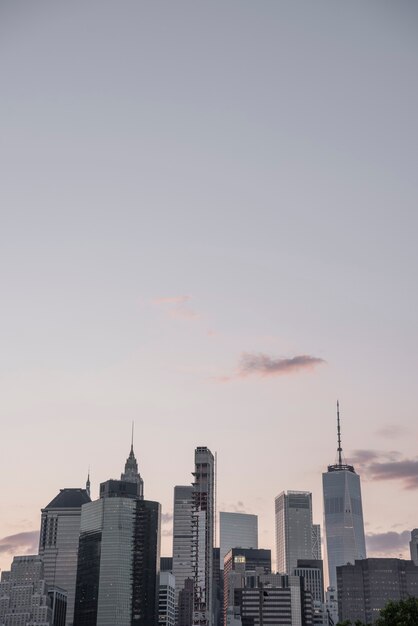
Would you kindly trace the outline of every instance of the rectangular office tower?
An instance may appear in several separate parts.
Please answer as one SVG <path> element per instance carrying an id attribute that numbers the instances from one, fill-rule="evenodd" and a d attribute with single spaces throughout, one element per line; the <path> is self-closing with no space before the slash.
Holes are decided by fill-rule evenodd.
<path id="1" fill-rule="evenodd" d="M 275 498 L 276 561 L 277 572 L 284 573 L 291 575 L 296 567 L 298 559 L 313 559 L 313 549 L 312 542 L 313 534 L 312 511 L 312 493 L 302 491 L 288 491 L 286 495 L 284 491 Z"/>
<path id="2" fill-rule="evenodd" d="M 223 569 L 224 558 L 231 549 L 236 547 L 258 549 L 258 519 L 257 515 L 231 512 L 220 512 L 220 567 Z"/>
<path id="3" fill-rule="evenodd" d="M 341 621 L 350 620 L 353 624 L 359 619 L 362 623 L 373 624 L 379 618 L 380 612 L 390 600 L 397 601 L 406 599 L 410 597 L 418 597 L 418 568 L 412 561 L 390 558 L 368 558 L 370 559 L 359 560 L 354 563 L 337 567 L 339 617 Z"/>
<path id="4" fill-rule="evenodd" d="M 82 510 L 77 575 L 74 626 L 155 626 L 158 622 L 158 580 L 160 556 L 160 503 L 140 499 L 136 482 L 110 480 L 100 486 L 101 499 L 84 505 Z"/>
<path id="5" fill-rule="evenodd" d="M 193 625 L 209 626 L 212 624 L 213 600 L 212 596 L 213 590 L 213 558 L 214 536 L 214 499 L 215 485 L 214 456 L 207 447 L 197 447 L 195 451 L 195 468 L 193 474 L 194 478 L 192 495 L 193 501 L 193 540 L 194 600 Z"/>
<path id="6" fill-rule="evenodd" d="M 356 473 L 353 466 L 343 463 L 342 454 L 339 409 L 337 402 L 338 460 L 336 464 L 328 466 L 328 471 L 323 476 L 324 520 L 325 524 L 326 542 L 329 577 L 329 586 L 337 588 L 337 581 L 336 570 L 337 566 L 354 563 L 356 559 L 366 559 L 366 552 L 360 478 Z"/>
<path id="7" fill-rule="evenodd" d="M 44 565 L 44 576 L 48 587 L 59 587 L 65 590 L 67 594 L 67 605 L 66 626 L 72 626 L 74 610 L 78 550 L 80 529 L 81 511 L 84 504 L 91 502 L 88 489 L 74 488 L 64 488 L 41 512 L 41 524 L 39 548 L 39 554 L 42 558 Z"/>
<path id="8" fill-rule="evenodd" d="M 178 626 L 190 626 L 192 623 L 192 607 L 188 605 L 190 610 L 188 616 L 185 607 L 180 616 L 179 611 L 179 598 L 180 594 L 185 588 L 186 581 L 189 581 L 188 586 L 194 580 L 193 557 L 193 487 L 191 486 L 174 486 L 174 493 L 173 522 L 173 550 L 172 569 L 175 580 L 175 602 L 177 614 L 177 622 Z M 187 593 L 187 589 L 183 596 Z"/>

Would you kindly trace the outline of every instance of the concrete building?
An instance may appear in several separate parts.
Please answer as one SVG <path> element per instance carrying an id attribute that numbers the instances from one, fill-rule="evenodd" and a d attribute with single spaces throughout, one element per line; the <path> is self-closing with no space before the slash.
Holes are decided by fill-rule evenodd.
<path id="1" fill-rule="evenodd" d="M 66 488 L 60 490 L 59 494 L 41 511 L 41 523 L 39 547 L 39 554 L 42 558 L 44 566 L 44 574 L 46 583 L 49 588 L 59 587 L 67 593 L 66 626 L 71 626 L 73 621 L 78 551 L 80 529 L 81 509 L 84 504 L 91 502 L 87 489 L 77 488 Z"/>
<path id="2" fill-rule="evenodd" d="M 170 572 L 166 571 L 160 572 L 159 589 L 158 626 L 175 626 L 175 578 Z"/>
<path id="3" fill-rule="evenodd" d="M 185 581 L 194 578 L 193 561 L 193 486 L 174 486 L 174 493 L 173 520 L 173 546 L 172 571 L 175 578 L 176 610 L 178 613 L 179 597 L 180 592 L 184 589 Z M 177 618 L 179 626 L 190 626 L 193 617 L 188 617 L 186 622 L 180 620 L 179 614 Z M 187 615 L 183 611 L 183 616 Z"/>
<path id="4" fill-rule="evenodd" d="M 128 481 L 110 480 L 100 485 L 100 499 L 84 505 L 82 509 L 77 574 L 74 626 L 130 626 L 133 622 L 139 626 L 155 626 L 158 622 L 158 582 L 160 558 L 160 503 L 143 499 L 143 483 L 132 479 Z M 131 455 L 127 460 L 133 465 Z"/>
<path id="5" fill-rule="evenodd" d="M 184 582 L 183 587 L 180 591 L 178 598 L 178 605 L 176 609 L 176 623 L 180 626 L 192 626 L 193 622 L 193 613 L 194 605 L 193 601 L 194 591 L 194 580 L 191 578 L 187 578 Z"/>
<path id="6" fill-rule="evenodd" d="M 391 600 L 398 601 L 411 596 L 418 597 L 418 567 L 411 561 L 388 558 L 371 558 L 362 560 L 356 560 L 354 564 L 350 564 L 337 567 L 338 595 L 338 609 L 340 621 L 350 620 L 354 623 L 357 619 L 368 624 L 374 624 L 378 618 L 381 610 Z"/>
<path id="7" fill-rule="evenodd" d="M 221 569 L 223 569 L 224 558 L 230 549 L 238 547 L 243 548 L 249 548 L 258 549 L 258 519 L 257 515 L 231 512 L 220 512 L 220 559 Z"/>
<path id="8" fill-rule="evenodd" d="M 411 559 L 414 563 L 414 564 L 418 566 L 418 529 L 415 529 L 411 531 L 410 551 Z"/>
<path id="9" fill-rule="evenodd" d="M 312 541 L 313 535 L 312 510 L 312 493 L 303 491 L 290 491 L 280 493 L 275 500 L 275 522 L 276 544 L 276 568 L 279 573 L 292 574 L 297 564 L 298 559 L 313 559 L 313 553 Z"/>
<path id="10" fill-rule="evenodd" d="M 3 572 L 0 584 L 0 626 L 53 626 L 53 616 L 51 600 L 48 594 L 48 586 L 45 580 L 42 558 L 38 555 L 34 556 L 16 556 L 13 560 L 10 572 Z M 63 626 L 64 622 L 59 623 L 57 614 L 56 626 Z M 65 605 L 64 607 L 64 620 L 65 618 Z"/>
<path id="11" fill-rule="evenodd" d="M 340 428 L 339 406 L 337 402 L 338 460 L 336 464 L 328 466 L 328 471 L 323 476 L 324 515 L 329 579 L 329 585 L 336 589 L 337 585 L 336 566 L 352 563 L 357 559 L 366 559 L 366 551 L 360 478 L 356 473 L 353 466 L 343 463 Z"/>
<path id="12" fill-rule="evenodd" d="M 242 626 L 252 626 L 260 624 L 274 626 L 313 626 L 313 610 L 311 593 L 304 590 L 303 579 L 296 576 L 291 576 L 276 574 L 259 574 L 255 572 L 247 572 L 243 577 L 241 585 L 234 588 L 234 604 L 227 613 L 226 624 L 228 624 L 228 615 L 232 615 L 237 618 L 239 609 Z"/>
<path id="13" fill-rule="evenodd" d="M 213 558 L 214 536 L 214 507 L 215 477 L 214 456 L 207 447 L 197 447 L 195 451 L 195 466 L 193 474 L 194 478 L 192 495 L 193 503 L 193 556 L 194 590 L 194 603 L 193 624 L 197 626 L 207 626 L 212 625 L 213 605 Z"/>
<path id="14" fill-rule="evenodd" d="M 332 587 L 327 587 L 325 595 L 325 602 L 326 612 L 329 617 L 331 622 L 336 625 L 338 622 L 338 599 L 337 592 L 336 588 Z"/>
<path id="15" fill-rule="evenodd" d="M 324 603 L 324 593 L 323 570 L 323 564 L 322 560 L 306 559 L 308 560 L 298 560 L 297 565 L 293 573 L 295 575 L 304 578 L 305 588 L 312 593 L 313 600 L 322 604 Z"/>

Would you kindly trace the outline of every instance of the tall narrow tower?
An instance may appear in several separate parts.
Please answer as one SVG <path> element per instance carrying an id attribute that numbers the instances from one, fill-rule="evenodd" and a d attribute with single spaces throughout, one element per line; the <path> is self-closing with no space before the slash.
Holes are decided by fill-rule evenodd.
<path id="1" fill-rule="evenodd" d="M 193 506 L 193 558 L 194 580 L 194 601 L 193 624 L 199 626 L 210 626 L 212 622 L 213 559 L 214 529 L 214 490 L 215 486 L 214 457 L 210 450 L 206 447 L 197 447 L 195 451 L 195 466 L 192 498 Z"/>
<path id="2" fill-rule="evenodd" d="M 336 588 L 337 583 L 336 572 L 336 566 L 352 563 L 357 559 L 366 559 L 366 553 L 362 503 L 360 479 L 353 466 L 346 464 L 343 460 L 339 406 L 337 401 L 337 463 L 328 466 L 328 471 L 323 474 L 324 519 L 329 577 L 329 586 Z"/>

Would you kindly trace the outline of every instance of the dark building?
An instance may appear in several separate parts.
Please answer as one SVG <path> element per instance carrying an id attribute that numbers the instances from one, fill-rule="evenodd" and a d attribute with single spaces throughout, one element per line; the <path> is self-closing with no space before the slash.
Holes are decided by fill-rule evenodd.
<path id="1" fill-rule="evenodd" d="M 172 573 L 173 567 L 173 559 L 172 557 L 162 556 L 160 559 L 160 572 L 167 571 L 171 573 Z"/>
<path id="2" fill-rule="evenodd" d="M 381 609 L 391 600 L 397 601 L 412 596 L 418 597 L 418 567 L 411 561 L 389 558 L 371 558 L 362 560 L 356 560 L 354 565 L 350 564 L 337 567 L 338 598 L 339 616 L 340 620 L 358 620 L 371 625 L 378 619 Z"/>
<path id="3" fill-rule="evenodd" d="M 178 600 L 178 609 L 177 626 L 192 626 L 193 622 L 193 613 L 194 603 L 193 599 L 194 591 L 194 580 L 190 578 L 186 578 L 183 586 L 179 593 Z"/>
<path id="4" fill-rule="evenodd" d="M 223 572 L 220 566 L 220 548 L 213 548 L 213 593 L 212 597 L 213 607 L 213 622 L 214 626 L 221 626 L 223 610 Z"/>
<path id="5" fill-rule="evenodd" d="M 143 500 L 143 482 L 139 476 L 136 480 L 133 470 L 137 465 L 132 449 L 121 481 L 110 480 L 100 486 L 101 498 L 82 507 L 77 573 L 74 626 L 155 626 L 158 621 L 158 580 L 160 561 L 160 503 Z"/>
<path id="6" fill-rule="evenodd" d="M 223 594 L 223 622 L 226 626 L 227 620 L 227 608 L 233 605 L 233 589 L 234 585 L 231 579 L 231 574 L 236 571 L 243 575 L 247 571 L 256 571 L 262 574 L 270 574 L 271 570 L 271 550 L 263 549 L 241 548 L 232 548 L 226 555 L 224 559 L 223 584 L 224 591 Z"/>

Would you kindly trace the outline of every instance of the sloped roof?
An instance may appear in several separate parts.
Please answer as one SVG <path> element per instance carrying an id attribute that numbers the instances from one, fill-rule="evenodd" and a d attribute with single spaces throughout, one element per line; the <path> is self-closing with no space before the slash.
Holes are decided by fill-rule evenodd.
<path id="1" fill-rule="evenodd" d="M 87 493 L 86 489 L 78 488 L 65 488 L 60 490 L 59 494 L 44 508 L 48 509 L 53 508 L 80 508 L 84 504 L 91 502 L 91 499 Z"/>

